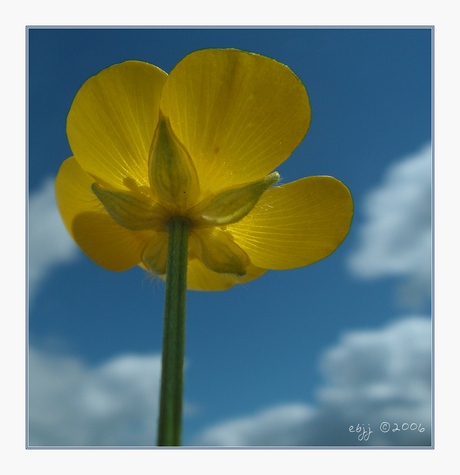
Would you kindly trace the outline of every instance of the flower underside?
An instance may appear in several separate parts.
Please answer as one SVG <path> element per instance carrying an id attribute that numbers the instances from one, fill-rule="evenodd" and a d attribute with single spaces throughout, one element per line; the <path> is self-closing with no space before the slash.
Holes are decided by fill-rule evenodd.
<path id="1" fill-rule="evenodd" d="M 56 199 L 61 216 L 69 233 L 85 254 L 104 269 L 120 272 L 138 265 L 165 278 L 169 230 L 179 220 L 188 230 L 187 287 L 194 290 L 225 290 L 236 284 L 250 282 L 270 270 L 291 269 L 309 265 L 331 255 L 348 233 L 353 213 L 353 204 L 349 190 L 340 181 L 328 176 L 305 177 L 278 187 L 279 174 L 272 172 L 289 157 L 305 136 L 310 125 L 311 111 L 307 91 L 298 77 L 286 66 L 272 59 L 255 54 L 231 49 L 207 49 L 194 52 L 184 58 L 167 74 L 156 66 L 140 61 L 127 61 L 107 68 L 87 80 L 76 94 L 67 119 L 67 134 L 73 155 L 62 163 L 56 181 Z"/>
<path id="2" fill-rule="evenodd" d="M 231 234 L 225 231 L 225 226 L 239 221 L 247 215 L 254 207 L 263 193 L 280 179 L 277 171 L 259 180 L 226 188 L 217 193 L 206 193 L 201 191 L 198 177 L 190 155 L 174 134 L 168 118 L 163 116 L 160 111 L 160 119 L 154 135 L 149 155 L 149 169 L 150 194 L 137 189 L 130 191 L 109 188 L 97 182 L 93 183 L 91 189 L 114 221 L 121 226 L 131 231 L 152 230 L 152 237 L 143 252 L 142 259 L 152 272 L 161 275 L 166 273 L 166 266 L 168 235 L 168 224 L 173 219 L 182 219 L 188 222 L 191 237 L 190 250 L 192 259 L 195 255 L 211 270 L 218 273 L 245 275 L 250 260 L 247 254 L 234 241 Z"/>

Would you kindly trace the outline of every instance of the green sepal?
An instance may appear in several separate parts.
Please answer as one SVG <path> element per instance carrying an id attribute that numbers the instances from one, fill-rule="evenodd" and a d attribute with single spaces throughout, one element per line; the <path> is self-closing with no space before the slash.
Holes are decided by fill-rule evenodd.
<path id="1" fill-rule="evenodd" d="M 263 193 L 271 186 L 278 182 L 280 175 L 275 172 L 262 179 L 251 183 L 232 187 L 210 197 L 197 205 L 194 211 L 199 215 L 199 221 L 206 226 L 219 226 L 231 224 L 239 221 L 251 211 Z"/>
<path id="2" fill-rule="evenodd" d="M 140 199 L 138 194 L 134 194 L 134 192 L 124 191 L 115 191 L 104 188 L 94 182 L 91 187 L 92 191 L 103 205 L 110 216 L 120 225 L 127 229 L 135 231 L 153 229 L 160 230 L 164 230 L 164 215 L 165 211 L 162 206 L 147 199 Z"/>

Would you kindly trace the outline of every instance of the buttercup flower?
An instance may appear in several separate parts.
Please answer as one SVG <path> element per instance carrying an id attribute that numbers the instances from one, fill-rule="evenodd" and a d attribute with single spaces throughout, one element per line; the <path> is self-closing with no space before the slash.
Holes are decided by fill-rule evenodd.
<path id="1" fill-rule="evenodd" d="M 353 212 L 352 200 L 349 191 L 340 181 L 328 176 L 309 177 L 275 187 L 280 175 L 272 171 L 287 158 L 302 140 L 309 128 L 311 113 L 308 96 L 304 86 L 289 68 L 276 61 L 259 55 L 231 49 L 222 50 L 208 49 L 192 53 L 179 62 L 169 75 L 153 65 L 138 61 L 129 61 L 109 67 L 85 82 L 74 99 L 67 120 L 67 133 L 73 156 L 62 164 L 56 180 L 57 203 L 67 229 L 84 253 L 97 264 L 112 271 L 122 271 L 138 265 L 160 276 L 165 276 L 168 244 L 168 222 L 180 216 L 189 228 L 187 287 L 196 290 L 221 290 L 258 278 L 268 269 L 290 269 L 311 264 L 331 254 L 340 244 L 348 233 Z"/>

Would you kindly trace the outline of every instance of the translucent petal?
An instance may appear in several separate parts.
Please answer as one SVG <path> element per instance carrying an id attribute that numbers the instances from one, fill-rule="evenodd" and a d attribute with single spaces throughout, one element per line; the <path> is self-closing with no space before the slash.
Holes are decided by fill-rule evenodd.
<path id="1" fill-rule="evenodd" d="M 143 253 L 142 258 L 143 262 L 147 264 L 147 268 L 156 275 L 161 275 L 166 274 L 168 247 L 168 232 L 156 233 L 148 243 Z"/>
<path id="2" fill-rule="evenodd" d="M 289 156 L 305 135 L 310 123 L 311 113 L 308 96 L 303 84 L 288 67 L 272 59 L 246 52 L 230 49 L 225 50 L 207 49 L 192 53 L 179 62 L 169 75 L 162 93 L 161 108 L 164 114 L 170 118 L 172 129 L 193 158 L 202 190 L 213 192 L 235 185 L 260 179 L 272 171 Z"/>
<path id="3" fill-rule="evenodd" d="M 269 269 L 291 269 L 311 264 L 330 255 L 340 244 L 348 233 L 353 215 L 353 202 L 349 191 L 343 183 L 331 177 L 307 177 L 306 178 L 278 187 L 267 190 L 252 211 L 240 221 L 227 227 L 227 231 L 233 235 L 235 241 L 249 256 L 254 265 Z"/>
<path id="4" fill-rule="evenodd" d="M 67 120 L 67 133 L 69 142 L 75 158 L 84 170 L 96 177 L 99 181 L 121 189 L 126 189 L 124 180 L 128 177 L 133 178 L 139 186 L 148 186 L 148 155 L 150 146 L 158 120 L 160 93 L 168 75 L 155 66 L 137 61 L 129 61 L 107 68 L 86 81 L 75 96 Z"/>
<path id="5" fill-rule="evenodd" d="M 226 273 L 238 275 L 245 275 L 247 266 L 251 263 L 246 253 L 234 243 L 230 235 L 224 231 L 214 227 L 196 230 L 192 230 L 190 237 L 194 240 L 197 246 L 200 260 L 211 270 L 218 273 Z"/>
<path id="6" fill-rule="evenodd" d="M 246 269 L 246 274 L 243 276 L 238 276 L 231 274 L 216 273 L 207 268 L 199 259 L 194 259 L 189 261 L 188 267 L 187 282 L 188 289 L 192 290 L 207 291 L 219 291 L 229 289 L 235 285 L 249 282 L 259 277 L 265 273 L 267 269 L 263 269 L 250 265 Z"/>
<path id="7" fill-rule="evenodd" d="M 75 159 L 71 157 L 62 164 L 56 179 L 55 189 L 58 208 L 67 229 L 84 253 L 97 264 L 109 270 L 118 271 L 126 270 L 138 264 L 141 259 L 141 254 L 151 235 L 151 232 L 141 231 L 131 231 L 119 225 L 112 219 L 91 190 L 91 186 L 94 180 L 84 172 Z"/>

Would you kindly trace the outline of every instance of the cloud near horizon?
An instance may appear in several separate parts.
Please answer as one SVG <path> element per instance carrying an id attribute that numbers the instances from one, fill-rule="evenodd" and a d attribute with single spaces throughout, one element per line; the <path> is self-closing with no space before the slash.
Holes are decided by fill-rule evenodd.
<path id="1" fill-rule="evenodd" d="M 196 438 L 194 445 L 202 446 L 429 446 L 431 442 L 431 323 L 429 318 L 418 316 L 409 316 L 380 329 L 345 332 L 338 344 L 325 352 L 320 360 L 320 371 L 324 381 L 318 389 L 315 404 L 282 404 L 236 419 L 225 421 L 209 428 Z M 362 432 L 355 432 L 358 425 L 372 431 L 367 440 L 359 440 Z M 352 425 L 355 431 L 349 431 Z"/>
<path id="2" fill-rule="evenodd" d="M 431 287 L 431 144 L 427 144 L 417 152 L 406 156 L 389 167 L 380 185 L 368 194 L 364 203 L 364 223 L 359 225 L 358 232 L 360 241 L 359 246 L 352 254 L 347 262 L 350 270 L 357 278 L 372 279 L 387 277 L 399 277 L 405 280 L 399 290 L 398 300 L 402 305 L 416 308 L 430 296 Z"/>
<path id="3" fill-rule="evenodd" d="M 222 422 L 206 429 L 190 443 L 194 446 L 354 446 L 372 445 L 387 446 L 429 446 L 431 442 L 431 325 L 429 317 L 410 316 L 394 322 L 380 329 L 346 332 L 337 344 L 323 354 L 318 366 L 323 380 L 317 390 L 316 401 L 312 404 L 290 402 L 267 408 L 257 413 Z M 29 351 L 29 446 L 155 446 L 161 364 L 161 355 L 120 355 L 94 367 L 90 367 L 77 358 L 54 354 L 33 348 Z M 358 425 L 370 427 L 373 432 L 367 441 L 358 440 L 359 433 L 349 431 L 349 427 Z M 395 422 L 401 430 L 404 423 L 417 425 L 417 430 L 408 429 L 393 432 Z M 390 430 L 384 433 L 380 428 L 383 422 L 390 422 Z M 419 424 L 424 431 L 418 432 Z"/>
<path id="4" fill-rule="evenodd" d="M 115 357 L 95 367 L 90 367 L 77 358 L 58 354 L 51 354 L 31 347 L 29 351 L 29 446 L 155 446 L 161 369 L 161 355 L 142 355 L 128 354 Z"/>

